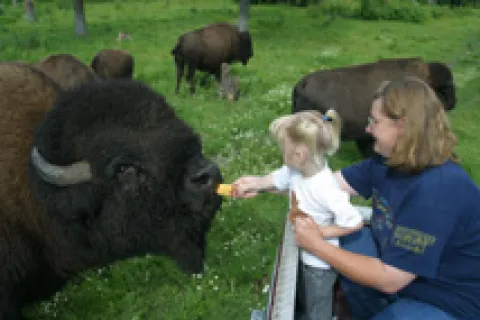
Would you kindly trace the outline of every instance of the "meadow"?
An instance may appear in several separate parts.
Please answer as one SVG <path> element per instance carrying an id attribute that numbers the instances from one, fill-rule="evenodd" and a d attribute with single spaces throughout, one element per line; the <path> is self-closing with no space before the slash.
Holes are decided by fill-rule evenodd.
<path id="1" fill-rule="evenodd" d="M 429 61 L 440 61 L 451 64 L 457 89 L 458 105 L 449 115 L 459 140 L 457 152 L 465 168 L 480 185 L 480 145 L 477 141 L 480 134 L 480 90 L 480 9 L 462 8 L 457 9 L 421 7 L 427 17 L 422 21 L 412 22 L 377 20 L 360 20 L 341 13 L 341 2 L 345 11 L 356 10 L 359 1 L 324 1 L 323 5 L 302 8 L 283 5 L 251 5 L 249 26 L 254 46 L 254 56 L 247 66 L 233 65 L 232 71 L 240 76 L 241 96 L 236 104 L 218 98 L 217 85 L 213 79 L 204 86 L 197 85 L 197 94 L 191 97 L 184 81 L 180 94 L 175 95 L 175 68 L 171 52 L 178 35 L 209 23 L 223 21 L 236 23 L 238 18 L 238 4 L 231 0 L 134 0 L 86 1 L 85 6 L 89 35 L 81 38 L 74 36 L 72 3 L 66 0 L 36 2 L 38 22 L 34 24 L 23 21 L 21 8 L 12 8 L 5 4 L 0 11 L 0 60 L 12 60 L 35 61 L 54 53 L 71 53 L 89 64 L 95 53 L 103 48 L 125 48 L 135 56 L 135 78 L 148 84 L 163 95 L 180 116 L 199 132 L 203 141 L 205 154 L 218 162 L 227 183 L 244 174 L 264 174 L 281 165 L 280 152 L 267 133 L 268 124 L 276 116 L 290 112 L 292 87 L 304 75 L 312 71 L 374 61 L 383 58 L 419 56 Z M 154 256 L 140 257 L 83 273 L 74 279 L 60 292 L 51 299 L 27 308 L 24 315 L 29 319 L 93 319 L 139 320 L 143 319 L 194 320 L 249 319 L 251 310 L 264 308 L 267 297 L 264 288 L 269 280 L 287 206 L 287 200 L 277 195 L 263 194 L 255 199 L 245 200 L 226 199 L 215 220 L 208 238 L 207 268 L 202 275 L 185 275 L 169 258 Z M 353 143 L 345 142 L 338 153 L 331 158 L 330 164 L 335 170 L 357 161 L 361 158 Z M 129 32 L 132 40 L 119 42 L 115 39 L 119 31 Z M 197 82 L 202 77 L 197 72 Z"/>

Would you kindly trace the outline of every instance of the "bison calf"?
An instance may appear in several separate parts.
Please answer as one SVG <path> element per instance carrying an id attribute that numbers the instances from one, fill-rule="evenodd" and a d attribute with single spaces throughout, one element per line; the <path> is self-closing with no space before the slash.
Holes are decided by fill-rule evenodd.
<path id="1" fill-rule="evenodd" d="M 60 90 L 59 86 L 44 74 L 28 65 L 12 64 L 0 64 L 0 180 L 0 307 L 0 320 L 21 320 L 21 308 L 28 303 L 48 297 L 59 289 L 73 276 L 89 268 L 103 266 L 119 260 L 150 253 L 172 257 L 185 272 L 202 272 L 204 264 L 207 234 L 215 214 L 221 204 L 221 198 L 215 192 L 222 178 L 218 166 L 203 156 L 200 138 L 184 121 L 179 118 L 163 97 L 141 83 L 124 80 L 95 81 L 67 91 Z"/>
<path id="2" fill-rule="evenodd" d="M 185 65 L 187 65 L 187 79 L 190 84 L 190 90 L 191 94 L 195 94 L 195 71 L 200 70 L 215 75 L 216 80 L 219 81 L 221 73 L 221 65 L 223 62 L 230 63 L 236 61 L 240 61 L 243 65 L 247 64 L 249 60 L 253 55 L 253 48 L 250 34 L 248 31 L 240 32 L 236 26 L 225 23 L 215 23 L 187 33 L 180 36 L 177 43 L 171 52 L 174 56 L 177 76 L 175 92 L 179 92 L 180 85 L 184 72 Z"/>
<path id="3" fill-rule="evenodd" d="M 419 58 L 404 58 L 402 59 L 384 59 L 376 62 L 314 72 L 305 76 L 295 85 L 292 95 L 292 112 L 297 112 L 303 110 L 317 110 L 324 113 L 330 108 L 334 108 L 340 115 L 343 123 L 342 140 L 355 140 L 360 151 L 364 157 L 372 154 L 373 139 L 365 131 L 374 93 L 383 81 L 388 81 L 407 76 L 416 76 L 429 84 L 443 103 L 446 110 L 454 109 L 456 102 L 456 93 L 451 70 L 444 63 L 434 62 L 425 62 Z"/>
<path id="4" fill-rule="evenodd" d="M 98 76 L 103 79 L 125 78 L 132 79 L 134 70 L 134 59 L 132 55 L 126 50 L 113 49 L 105 49 L 97 53 L 93 58 L 91 63 L 91 67 Z"/>

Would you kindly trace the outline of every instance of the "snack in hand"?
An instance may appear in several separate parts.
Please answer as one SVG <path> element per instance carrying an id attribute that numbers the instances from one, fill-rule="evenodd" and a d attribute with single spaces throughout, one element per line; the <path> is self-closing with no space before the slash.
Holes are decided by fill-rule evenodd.
<path id="1" fill-rule="evenodd" d="M 233 194 L 233 185 L 231 184 L 219 184 L 216 191 L 218 195 L 228 196 L 232 196 Z"/>

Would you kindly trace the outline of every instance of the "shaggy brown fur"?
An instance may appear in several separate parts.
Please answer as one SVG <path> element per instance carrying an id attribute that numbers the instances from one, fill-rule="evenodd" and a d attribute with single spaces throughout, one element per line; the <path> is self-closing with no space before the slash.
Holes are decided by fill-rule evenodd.
<path id="1" fill-rule="evenodd" d="M 218 82 L 220 80 L 221 70 L 221 65 L 223 62 L 230 63 L 236 61 L 241 61 L 243 65 L 247 64 L 249 60 L 253 55 L 253 48 L 249 31 L 240 32 L 236 26 L 225 23 L 215 23 L 187 33 L 180 36 L 177 43 L 171 52 L 174 56 L 177 74 L 177 80 L 175 92 L 179 92 L 181 80 L 184 72 L 184 66 L 187 65 L 187 80 L 190 84 L 190 90 L 191 94 L 195 94 L 195 71 L 200 70 L 215 75 Z"/>
<path id="2" fill-rule="evenodd" d="M 200 139 L 193 129 L 178 117 L 162 96 L 139 82 L 129 81 L 96 81 L 63 92 L 56 83 L 42 72 L 26 64 L 0 64 L 0 173 L 0 298 L 0 320 L 21 320 L 21 310 L 26 304 L 46 298 L 60 289 L 72 276 L 91 267 L 104 266 L 115 261 L 149 253 L 170 256 L 186 272 L 202 272 L 206 249 L 206 235 L 216 212 L 220 207 L 221 199 L 216 193 L 216 187 L 222 178 L 217 165 L 203 157 Z M 59 175 L 45 168 L 62 168 L 61 177 L 68 166 L 79 161 L 87 165 L 90 173 L 88 180 L 74 180 L 69 184 L 56 184 Z M 43 157 L 43 162 L 38 162 L 38 153 Z"/>
<path id="3" fill-rule="evenodd" d="M 132 79 L 134 70 L 134 59 L 132 55 L 126 50 L 114 49 L 106 49 L 97 53 L 92 60 L 91 67 L 97 75 L 104 79 L 125 78 Z"/>
<path id="4" fill-rule="evenodd" d="M 43 73 L 26 64 L 14 63 L 1 63 L 0 68 L 0 131 L 0 180 L 0 245 L 0 320 L 18 319 L 20 315 L 15 305 L 20 298 L 11 292 L 14 283 L 18 283 L 29 273 L 34 273 L 36 268 L 36 253 L 26 244 L 35 239 L 41 239 L 51 231 L 46 227 L 48 217 L 39 213 L 41 209 L 30 189 L 25 187 L 29 182 L 27 167 L 32 139 L 35 126 L 45 115 L 46 111 L 52 107 L 57 96 L 61 89 L 57 84 Z M 21 299 L 30 298 L 26 296 Z"/>
<path id="5" fill-rule="evenodd" d="M 96 76 L 92 69 L 71 54 L 54 54 L 56 55 L 51 55 L 40 61 L 33 64 L 34 67 L 44 72 L 64 89 L 72 88 L 80 85 L 95 80 Z"/>
<path id="6" fill-rule="evenodd" d="M 364 156 L 371 155 L 372 137 L 365 132 L 373 96 L 382 81 L 395 79 L 406 76 L 415 76 L 429 83 L 443 102 L 447 110 L 453 109 L 456 103 L 455 87 L 452 74 L 448 67 L 441 63 L 428 63 L 419 58 L 405 58 L 403 59 L 385 59 L 372 63 L 356 65 L 333 69 L 316 71 L 303 77 L 294 87 L 292 97 L 292 112 L 297 112 L 303 110 L 317 110 L 323 113 L 332 108 L 338 112 L 343 122 L 342 140 L 355 140 L 360 150 Z"/>

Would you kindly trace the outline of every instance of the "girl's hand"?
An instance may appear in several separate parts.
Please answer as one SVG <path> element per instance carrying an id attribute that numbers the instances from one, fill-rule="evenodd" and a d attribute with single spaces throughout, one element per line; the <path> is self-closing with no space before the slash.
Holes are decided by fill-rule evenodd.
<path id="1" fill-rule="evenodd" d="M 232 196 L 236 198 L 251 198 L 257 196 L 259 191 L 258 186 L 260 182 L 261 177 L 255 176 L 245 176 L 239 178 L 233 182 Z"/>
<path id="2" fill-rule="evenodd" d="M 310 252 L 313 252 L 318 242 L 324 241 L 324 237 L 321 231 L 320 227 L 311 217 L 307 216 L 299 216 L 294 219 L 293 223 L 295 235 L 295 239 L 298 246 L 301 247 Z"/>

